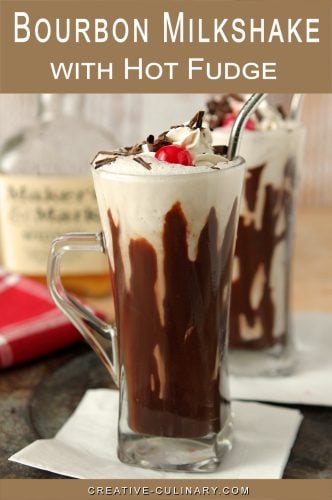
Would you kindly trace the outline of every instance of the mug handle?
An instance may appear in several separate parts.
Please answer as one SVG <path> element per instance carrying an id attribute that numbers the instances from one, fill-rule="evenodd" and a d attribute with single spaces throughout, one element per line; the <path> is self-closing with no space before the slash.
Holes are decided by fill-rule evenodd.
<path id="1" fill-rule="evenodd" d="M 70 252 L 99 252 L 106 253 L 103 233 L 73 233 L 64 234 L 59 236 L 52 241 L 48 262 L 47 279 L 48 277 L 48 287 L 52 298 L 57 306 L 68 318 L 78 330 L 96 353 L 108 371 L 117 387 L 119 386 L 119 369 L 118 356 L 117 335 L 115 326 L 110 325 L 94 315 L 88 307 L 82 304 L 73 296 L 65 290 L 61 280 L 61 260 L 65 253 Z"/>

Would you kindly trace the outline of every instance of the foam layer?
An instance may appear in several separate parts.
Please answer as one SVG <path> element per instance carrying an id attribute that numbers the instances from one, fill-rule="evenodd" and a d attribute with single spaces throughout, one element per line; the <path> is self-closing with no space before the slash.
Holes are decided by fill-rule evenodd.
<path id="1" fill-rule="evenodd" d="M 117 174 L 148 176 L 155 175 L 183 175 L 197 173 L 213 172 L 214 168 L 224 168 L 230 165 L 228 161 L 219 155 L 208 153 L 196 155 L 196 166 L 186 166 L 160 161 L 156 159 L 154 153 L 142 153 L 137 155 L 123 156 L 117 156 L 114 161 L 107 163 L 98 169 L 98 172 Z M 137 162 L 134 158 L 140 158 L 146 162 L 149 167 L 145 167 L 141 164 Z M 102 155 L 98 159 L 103 160 Z"/>

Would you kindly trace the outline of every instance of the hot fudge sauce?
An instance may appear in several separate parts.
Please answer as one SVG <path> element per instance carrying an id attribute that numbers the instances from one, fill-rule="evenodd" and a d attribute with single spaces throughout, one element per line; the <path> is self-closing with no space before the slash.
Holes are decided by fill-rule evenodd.
<path id="1" fill-rule="evenodd" d="M 235 254 L 237 259 L 237 276 L 233 278 L 230 322 L 231 340 L 231 347 L 243 347 L 243 339 L 240 332 L 251 328 L 261 334 L 246 342 L 245 347 L 252 349 L 271 347 L 278 343 L 282 344 L 286 342 L 288 322 L 284 322 L 285 331 L 280 331 L 278 336 L 273 336 L 279 307 L 285 311 L 285 317 L 288 318 L 288 307 L 290 254 L 288 246 L 290 227 L 293 210 L 293 187 L 295 180 L 295 164 L 293 160 L 289 160 L 285 167 L 283 184 L 277 188 L 270 184 L 265 185 L 264 201 L 261 227 L 257 228 L 253 220 L 247 224 L 245 216 L 240 216 Z M 285 251 L 284 256 L 288 259 L 283 262 L 283 271 L 288 276 L 283 282 L 281 293 L 285 301 L 276 306 L 275 299 L 272 266 L 274 253 L 280 243 L 283 243 Z M 254 214 L 257 203 L 257 197 L 262 171 L 267 165 L 262 165 L 249 170 L 244 192 L 249 213 Z M 285 228 L 278 230 L 278 222 L 281 218 L 289 222 Z M 255 292 L 257 299 L 252 299 Z M 256 287 L 256 292 L 252 290 Z"/>
<path id="2" fill-rule="evenodd" d="M 155 248 L 145 238 L 131 239 L 129 245 L 131 273 L 129 290 L 121 290 L 121 285 L 124 281 L 124 272 L 119 237 L 121 226 L 116 226 L 109 210 L 109 215 L 114 251 L 114 269 L 112 279 L 118 321 L 120 361 L 126 373 L 129 427 L 137 432 L 172 437 L 196 437 L 219 431 L 228 414 L 226 396 L 221 389 L 223 382 L 220 375 L 220 363 L 224 355 L 225 338 L 227 329 L 227 284 L 230 279 L 237 201 L 235 201 L 225 230 L 222 247 L 218 249 L 217 235 L 218 223 L 215 208 L 211 209 L 205 224 L 199 236 L 197 256 L 194 261 L 189 260 L 187 238 L 188 224 L 179 201 L 165 215 L 162 238 L 164 253 L 165 296 L 163 301 L 164 319 L 162 323 L 158 309 L 155 287 L 157 279 L 157 258 Z"/>

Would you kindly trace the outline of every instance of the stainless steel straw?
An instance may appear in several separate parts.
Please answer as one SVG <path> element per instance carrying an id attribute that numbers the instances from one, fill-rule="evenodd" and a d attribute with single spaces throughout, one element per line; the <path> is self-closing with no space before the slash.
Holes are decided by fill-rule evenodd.
<path id="1" fill-rule="evenodd" d="M 230 136 L 228 148 L 228 152 L 227 157 L 231 161 L 237 156 L 243 131 L 247 121 L 250 116 L 267 94 L 262 93 L 262 94 L 256 93 L 258 94 L 252 94 L 250 98 L 246 102 L 239 113 L 233 125 Z"/>

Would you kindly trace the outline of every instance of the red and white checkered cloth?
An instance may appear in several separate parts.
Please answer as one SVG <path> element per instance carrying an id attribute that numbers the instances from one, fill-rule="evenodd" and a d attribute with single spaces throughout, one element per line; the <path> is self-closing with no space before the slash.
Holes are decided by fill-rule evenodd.
<path id="1" fill-rule="evenodd" d="M 6 273 L 0 269 L 0 369 L 4 368 L 36 358 L 56 350 L 70 345 L 81 340 L 81 336 L 74 327 L 52 301 L 46 286 L 18 275 Z"/>

